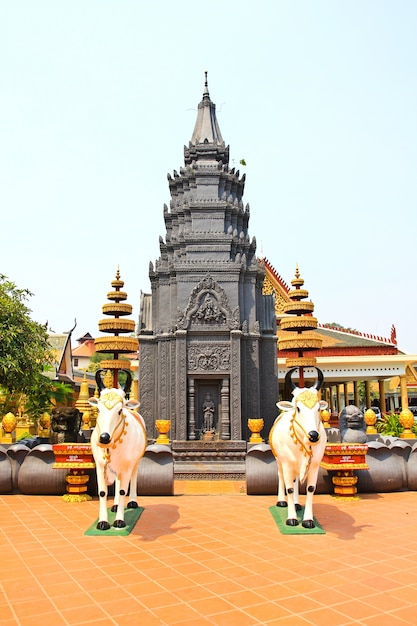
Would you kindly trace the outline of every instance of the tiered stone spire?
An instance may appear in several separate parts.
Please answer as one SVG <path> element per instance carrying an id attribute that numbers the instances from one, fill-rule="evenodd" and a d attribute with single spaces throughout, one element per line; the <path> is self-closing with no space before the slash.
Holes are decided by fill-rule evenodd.
<path id="1" fill-rule="evenodd" d="M 120 333 L 133 333 L 135 330 L 135 321 L 130 319 L 122 319 L 123 317 L 132 314 L 132 305 L 124 302 L 127 298 L 127 293 L 121 290 L 125 284 L 120 278 L 120 271 L 117 269 L 116 277 L 111 283 L 113 290 L 107 293 L 107 297 L 110 302 L 103 305 L 102 310 L 103 314 L 111 317 L 114 319 L 104 319 L 100 320 L 98 326 L 100 332 L 108 332 L 113 334 L 114 336 L 99 337 L 94 340 L 95 346 L 97 352 L 108 353 L 112 354 L 113 358 L 101 362 L 101 368 L 113 371 L 113 384 L 116 388 L 118 384 L 118 370 L 123 369 L 130 369 L 130 361 L 119 359 L 119 354 L 126 354 L 138 351 L 138 341 L 136 337 L 120 337 Z"/>
<path id="2" fill-rule="evenodd" d="M 167 234 L 159 239 L 159 258 L 148 266 L 152 293 L 141 295 L 139 380 L 141 412 L 150 430 L 154 428 L 154 419 L 172 419 L 172 437 L 174 441 L 197 440 L 204 428 L 202 407 L 206 393 L 210 393 L 216 408 L 216 427 L 220 440 L 245 441 L 248 418 L 262 416 L 268 428 L 275 418 L 277 393 L 276 326 L 273 297 L 261 294 L 265 272 L 264 263 L 256 256 L 256 240 L 249 235 L 250 206 L 243 203 L 245 175 L 229 165 L 229 147 L 225 145 L 216 116 L 216 108 L 210 97 L 206 73 L 203 92 L 190 142 L 184 149 L 184 161 L 182 166 L 168 175 L 170 201 L 162 211 Z"/>
<path id="3" fill-rule="evenodd" d="M 295 272 L 295 276 L 291 283 L 293 288 L 287 293 L 291 301 L 283 305 L 284 313 L 288 315 L 281 319 L 280 329 L 292 333 L 286 338 L 280 338 L 278 342 L 278 348 L 280 352 L 298 352 L 298 357 L 290 357 L 286 359 L 286 364 L 287 368 L 297 367 L 301 368 L 315 366 L 317 359 L 313 356 L 304 356 L 304 352 L 321 349 L 322 340 L 314 335 L 314 331 L 317 327 L 317 318 L 313 317 L 314 305 L 312 301 L 305 301 L 309 294 L 307 289 L 303 289 L 304 281 L 300 276 L 299 270 L 297 264 Z"/>

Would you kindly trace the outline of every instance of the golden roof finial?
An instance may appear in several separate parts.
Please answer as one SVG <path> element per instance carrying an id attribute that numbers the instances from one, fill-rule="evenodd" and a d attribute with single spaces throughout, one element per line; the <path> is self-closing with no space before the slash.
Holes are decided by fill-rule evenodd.
<path id="1" fill-rule="evenodd" d="M 103 379 L 104 386 L 109 389 L 113 388 L 113 377 L 112 373 L 110 369 L 108 369 Z"/>

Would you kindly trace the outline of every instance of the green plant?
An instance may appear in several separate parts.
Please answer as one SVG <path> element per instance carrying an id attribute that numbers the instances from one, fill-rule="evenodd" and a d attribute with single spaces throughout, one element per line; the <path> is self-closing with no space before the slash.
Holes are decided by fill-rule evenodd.
<path id="1" fill-rule="evenodd" d="M 404 429 L 400 422 L 398 414 L 394 413 L 387 413 L 389 414 L 384 414 L 382 419 L 377 424 L 377 431 L 382 434 L 387 436 L 391 436 L 400 437 L 400 436 Z"/>

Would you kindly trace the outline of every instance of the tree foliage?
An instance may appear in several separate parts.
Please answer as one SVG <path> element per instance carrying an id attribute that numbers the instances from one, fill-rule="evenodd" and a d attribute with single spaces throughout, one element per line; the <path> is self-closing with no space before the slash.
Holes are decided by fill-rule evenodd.
<path id="1" fill-rule="evenodd" d="M 13 405 L 18 407 L 24 395 L 27 407 L 35 417 L 41 413 L 50 409 L 53 400 L 67 398 L 70 391 L 70 386 L 52 380 L 44 375 L 46 369 L 50 369 L 53 362 L 53 353 L 48 341 L 47 327 L 32 320 L 30 316 L 31 311 L 26 303 L 33 294 L 27 289 L 20 289 L 4 275 L 0 273 L 0 386 L 2 398 L 3 410 Z"/>
<path id="2" fill-rule="evenodd" d="M 51 349 L 48 343 L 48 335 L 46 327 L 34 321 L 30 317 L 31 310 L 27 307 L 26 302 L 32 294 L 28 289 L 20 289 L 0 273 L 0 385 L 8 391 L 15 391 L 26 392 L 32 387 L 34 380 L 43 371 L 45 364 L 52 363 L 52 356 Z"/>

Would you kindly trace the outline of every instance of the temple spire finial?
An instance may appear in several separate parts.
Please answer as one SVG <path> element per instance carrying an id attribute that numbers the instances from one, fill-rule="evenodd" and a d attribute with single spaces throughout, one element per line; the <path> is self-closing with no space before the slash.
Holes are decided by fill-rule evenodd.
<path id="1" fill-rule="evenodd" d="M 211 100 L 208 88 L 208 72 L 205 70 L 205 79 L 203 96 L 201 101 L 198 106 L 197 120 L 196 121 L 191 141 L 192 145 L 207 143 L 216 144 L 218 147 L 224 145 L 216 115 L 216 106 Z"/>
<path id="2" fill-rule="evenodd" d="M 205 81 L 204 86 L 203 99 L 206 98 L 210 98 L 209 94 L 208 85 L 208 72 L 206 69 L 205 74 Z"/>

